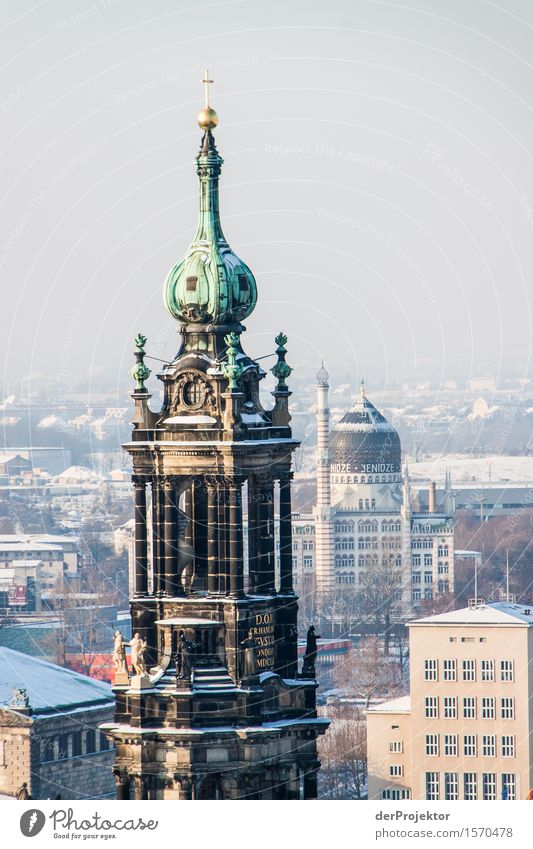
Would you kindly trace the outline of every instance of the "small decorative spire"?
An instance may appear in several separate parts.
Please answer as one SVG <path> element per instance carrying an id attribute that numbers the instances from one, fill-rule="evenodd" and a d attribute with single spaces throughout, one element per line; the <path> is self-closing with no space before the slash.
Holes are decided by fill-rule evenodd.
<path id="1" fill-rule="evenodd" d="M 276 352 L 278 360 L 271 370 L 272 374 L 276 377 L 278 381 L 275 392 L 283 392 L 288 390 L 286 379 L 289 377 L 293 370 L 285 361 L 287 350 L 285 346 L 287 342 L 287 336 L 283 333 L 281 331 L 275 339 L 276 345 L 277 345 Z"/>
<path id="2" fill-rule="evenodd" d="M 216 112 L 210 105 L 210 98 L 209 85 L 213 83 L 213 80 L 209 79 L 209 73 L 206 68 L 204 79 L 202 81 L 204 85 L 205 95 L 205 105 L 198 115 L 198 124 L 202 130 L 209 131 L 215 128 L 218 124 L 218 116 Z"/>
<path id="3" fill-rule="evenodd" d="M 242 366 L 236 362 L 239 351 L 239 336 L 236 332 L 231 332 L 224 337 L 225 344 L 227 345 L 227 361 L 221 364 L 222 372 L 228 381 L 228 390 L 233 391 L 238 390 L 238 381 L 243 372 Z"/>
<path id="4" fill-rule="evenodd" d="M 360 396 L 361 400 L 365 400 L 366 399 L 366 395 L 365 384 L 364 378 L 361 379 L 360 388 Z"/>
<path id="5" fill-rule="evenodd" d="M 135 352 L 136 363 L 131 370 L 131 374 L 136 382 L 136 391 L 146 392 L 145 382 L 151 374 L 151 370 L 144 363 L 145 352 L 144 347 L 148 338 L 139 333 L 134 339 L 137 350 Z"/>

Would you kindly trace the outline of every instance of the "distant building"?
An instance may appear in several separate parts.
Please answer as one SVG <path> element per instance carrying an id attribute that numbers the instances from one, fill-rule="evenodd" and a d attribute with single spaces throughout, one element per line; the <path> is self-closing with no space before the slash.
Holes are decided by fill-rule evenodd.
<path id="1" fill-rule="evenodd" d="M 504 799 L 527 799 L 533 785 L 533 713 L 533 684 L 530 671 L 533 660 L 533 607 L 503 601 L 486 605 L 480 602 L 467 608 L 416 620 L 410 623 L 410 696 L 384 703 L 368 709 L 367 716 L 369 799 L 487 800 Z"/>
<path id="2" fill-rule="evenodd" d="M 400 438 L 395 429 L 367 398 L 363 383 L 357 402 L 329 433 L 328 375 L 323 366 L 318 374 L 317 433 L 317 501 L 314 514 L 293 514 L 293 570 L 297 589 L 301 594 L 315 585 L 320 592 L 328 592 L 338 585 L 358 586 L 370 570 L 389 570 L 397 575 L 397 603 L 409 614 L 422 600 L 454 591 L 454 555 L 451 481 L 448 476 L 443 497 L 437 499 L 435 484 L 429 484 L 427 510 L 415 510 L 407 468 L 402 475 Z"/>
<path id="3" fill-rule="evenodd" d="M 110 686 L 72 671 L 6 648 L 0 648 L 0 794 L 14 797 L 25 782 L 32 799 L 83 799 L 112 798 L 114 794 L 113 762 L 114 754 L 105 735 L 98 730 L 98 724 L 112 718 L 114 705 Z"/>
<path id="4" fill-rule="evenodd" d="M 51 475 L 59 474 L 71 465 L 71 454 L 70 450 L 62 447 L 33 447 L 6 447 L 0 456 L 0 473 L 2 473 L 2 456 L 7 457 L 15 457 L 19 459 L 15 462 L 20 465 L 22 461 L 25 461 L 23 471 L 29 471 L 33 469 L 40 469 L 47 472 Z M 13 464 L 10 468 L 14 469 L 17 464 Z M 15 474 L 14 470 L 9 473 Z"/>
<path id="5" fill-rule="evenodd" d="M 79 538 L 72 536 L 67 536 L 46 534 L 14 535 L 0 535 L 0 579 L 3 569 L 12 569 L 24 561 L 39 561 L 39 568 L 32 577 L 38 582 L 38 592 L 45 592 L 52 589 L 65 579 L 77 580 L 81 556 L 79 548 Z"/>

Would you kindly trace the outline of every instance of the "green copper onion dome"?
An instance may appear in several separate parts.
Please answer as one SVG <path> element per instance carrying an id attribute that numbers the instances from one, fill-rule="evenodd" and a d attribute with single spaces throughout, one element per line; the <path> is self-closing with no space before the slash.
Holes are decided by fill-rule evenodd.
<path id="1" fill-rule="evenodd" d="M 253 274 L 246 264 L 232 251 L 225 238 L 221 228 L 219 208 L 219 178 L 223 161 L 217 150 L 211 129 L 219 122 L 216 113 L 210 106 L 207 92 L 205 108 L 198 115 L 198 121 L 204 132 L 201 147 L 196 160 L 200 186 L 199 220 L 195 238 L 185 254 L 170 272 L 166 280 L 164 296 L 166 307 L 172 316 L 186 323 L 215 324 L 229 324 L 242 321 L 253 312 L 257 299 L 257 288 Z"/>

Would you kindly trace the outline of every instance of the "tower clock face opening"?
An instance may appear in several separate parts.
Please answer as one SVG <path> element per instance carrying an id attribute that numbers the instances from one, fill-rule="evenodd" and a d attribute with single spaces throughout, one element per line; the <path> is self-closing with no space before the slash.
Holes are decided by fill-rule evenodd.
<path id="1" fill-rule="evenodd" d="M 183 392 L 183 398 L 185 405 L 192 407 L 199 406 L 202 402 L 202 396 L 203 394 L 199 382 L 191 380 L 184 385 Z"/>

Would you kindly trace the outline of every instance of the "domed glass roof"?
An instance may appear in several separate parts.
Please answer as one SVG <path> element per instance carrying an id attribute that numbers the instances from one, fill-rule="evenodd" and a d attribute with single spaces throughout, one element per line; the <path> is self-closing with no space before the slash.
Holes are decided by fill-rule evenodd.
<path id="1" fill-rule="evenodd" d="M 354 473 L 399 473 L 401 469 L 401 446 L 399 436 L 395 429 L 367 398 L 362 383 L 360 396 L 355 404 L 342 418 L 332 431 L 331 440 L 331 458 L 334 472 L 338 466 L 346 467 L 338 470 Z"/>

